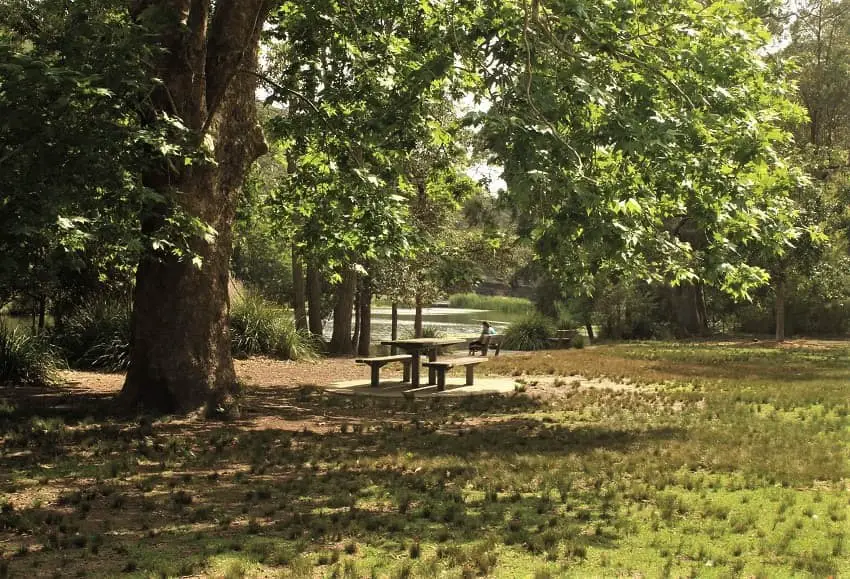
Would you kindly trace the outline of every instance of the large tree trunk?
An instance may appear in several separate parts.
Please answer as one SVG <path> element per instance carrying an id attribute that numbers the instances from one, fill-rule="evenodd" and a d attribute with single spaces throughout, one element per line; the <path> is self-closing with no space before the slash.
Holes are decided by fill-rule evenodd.
<path id="1" fill-rule="evenodd" d="M 359 313 L 361 321 L 359 340 L 357 344 L 357 353 L 362 356 L 369 356 L 371 345 L 371 301 L 372 297 L 371 278 L 367 276 L 362 279 L 360 298 L 360 309 Z"/>
<path id="2" fill-rule="evenodd" d="M 293 305 L 295 325 L 298 330 L 305 331 L 308 329 L 306 294 L 306 283 L 302 259 L 298 251 L 295 243 L 293 243 L 291 248 L 292 256 L 293 296 Z"/>
<path id="3" fill-rule="evenodd" d="M 334 311 L 333 333 L 329 347 L 330 352 L 343 355 L 349 355 L 354 353 L 354 348 L 351 337 L 352 331 L 352 313 L 356 287 L 356 272 L 352 269 L 347 269 L 342 276 L 342 280 L 336 289 L 336 300 Z"/>
<path id="4" fill-rule="evenodd" d="M 785 336 L 786 292 L 786 287 L 783 280 L 778 280 L 775 289 L 775 326 L 776 339 L 779 343 L 785 341 L 786 335 Z"/>
<path id="5" fill-rule="evenodd" d="M 259 39 L 269 7 L 267 0 L 217 0 L 213 9 L 211 0 L 143 0 L 133 3 L 137 15 L 153 26 L 164 51 L 157 73 L 164 86 L 151 97 L 159 112 L 178 117 L 215 162 L 173 163 L 143 175 L 145 183 L 169 201 L 153 209 L 154 218 L 145 219 L 142 228 L 153 233 L 168 214 L 169 205 L 210 225 L 217 234 L 210 240 L 194 239 L 189 243 L 203 265 L 162 252 L 143 255 L 137 270 L 132 326 L 131 363 L 120 398 L 129 407 L 143 406 L 167 412 L 190 412 L 205 406 L 209 412 L 238 412 L 235 401 L 238 387 L 230 349 L 228 281 L 232 244 L 232 229 L 239 192 L 250 164 L 267 149 L 256 116 L 255 103 L 256 77 L 240 71 L 256 70 Z"/>

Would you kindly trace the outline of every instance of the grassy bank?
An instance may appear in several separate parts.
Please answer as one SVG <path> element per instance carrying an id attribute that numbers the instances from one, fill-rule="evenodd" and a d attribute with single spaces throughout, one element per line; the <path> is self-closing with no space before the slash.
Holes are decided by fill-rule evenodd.
<path id="1" fill-rule="evenodd" d="M 529 392 L 511 397 L 413 401 L 329 396 L 316 388 L 250 390 L 245 405 L 249 415 L 266 417 L 266 429 L 175 421 L 125 420 L 108 417 L 105 399 L 57 391 L 28 400 L 18 392 L 0 404 L 0 549 L 12 576 L 146 576 L 447 577 L 671 576 L 730 577 L 842 576 L 850 573 L 850 498 L 850 349 L 841 343 L 782 349 L 748 344 L 718 345 L 637 344 L 500 357 L 487 365 L 489 371 L 524 378 Z M 575 374 L 629 379 L 630 383 L 616 389 L 579 388 Z M 545 378 L 553 383 L 544 391 L 534 386 Z"/>
<path id="2" fill-rule="evenodd" d="M 451 307 L 460 308 L 488 310 L 512 314 L 527 314 L 534 311 L 534 305 L 528 299 L 502 296 L 489 296 L 472 293 L 464 293 L 460 294 L 453 294 L 448 300 Z"/>

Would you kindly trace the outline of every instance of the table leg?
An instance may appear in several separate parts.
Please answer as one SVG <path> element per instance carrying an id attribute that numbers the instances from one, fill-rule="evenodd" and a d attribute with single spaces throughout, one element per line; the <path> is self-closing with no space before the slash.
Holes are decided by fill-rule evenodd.
<path id="1" fill-rule="evenodd" d="M 418 388 L 420 384 L 420 360 L 419 362 L 420 353 L 417 351 L 412 351 L 411 354 L 412 357 L 411 362 L 411 382 L 412 388 Z"/>
<path id="2" fill-rule="evenodd" d="M 435 367 L 429 367 L 429 380 L 428 384 L 431 385 L 435 384 L 437 381 L 437 373 Z M 428 359 L 432 362 L 436 361 L 437 357 L 437 349 L 435 348 L 428 352 Z"/>

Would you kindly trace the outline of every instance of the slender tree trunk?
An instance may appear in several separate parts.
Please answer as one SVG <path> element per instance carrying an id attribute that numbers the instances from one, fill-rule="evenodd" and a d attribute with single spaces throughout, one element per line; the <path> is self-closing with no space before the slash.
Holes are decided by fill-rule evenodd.
<path id="1" fill-rule="evenodd" d="M 785 322 L 786 308 L 786 286 L 784 280 L 778 280 L 775 289 L 775 326 L 776 340 L 779 342 L 784 342 L 786 337 L 785 332 L 786 320 Z"/>
<path id="2" fill-rule="evenodd" d="M 586 322 L 585 323 L 585 327 L 589 341 L 593 342 L 594 338 L 594 333 L 592 324 L 588 321 Z"/>
<path id="3" fill-rule="evenodd" d="M 309 331 L 316 337 L 321 338 L 323 335 L 322 310 L 322 280 L 319 268 L 313 261 L 307 267 L 306 281 L 307 289 L 307 296 L 309 307 Z"/>
<path id="4" fill-rule="evenodd" d="M 352 269 L 348 269 L 343 273 L 341 282 L 336 289 L 336 301 L 334 312 L 333 332 L 329 348 L 332 353 L 344 355 L 354 354 L 354 347 L 351 339 L 352 329 L 352 312 L 356 286 L 356 272 Z"/>
<path id="5" fill-rule="evenodd" d="M 355 286 L 354 313 L 354 328 L 352 336 L 352 342 L 355 349 L 358 347 L 360 340 L 362 317 L 361 316 L 361 302 L 362 294 L 361 296 L 362 279 L 358 276 Z"/>
<path id="6" fill-rule="evenodd" d="M 298 330 L 305 331 L 308 329 L 306 296 L 306 283 L 302 259 L 294 242 L 291 247 L 292 257 L 293 295 L 293 305 L 295 325 Z"/>
<path id="7" fill-rule="evenodd" d="M 371 345 L 371 302 L 372 298 L 371 279 L 369 276 L 363 278 L 361 287 L 360 306 L 360 313 L 361 323 L 359 340 L 357 344 L 357 351 L 360 356 L 369 356 Z"/>
<path id="8" fill-rule="evenodd" d="M 391 309 L 391 340 L 396 341 L 398 338 L 398 302 L 392 302 Z M 398 352 L 397 346 L 391 346 L 391 354 L 395 356 Z"/>
<path id="9" fill-rule="evenodd" d="M 422 302 L 421 297 L 418 293 L 415 297 L 415 307 L 414 330 L 414 337 L 421 338 L 423 334 L 423 325 Z"/>
<path id="10" fill-rule="evenodd" d="M 271 4 L 265 0 L 216 0 L 214 7 L 211 0 L 138 0 L 133 6 L 135 14 L 156 14 L 158 18 L 145 20 L 158 27 L 156 39 L 164 50 L 156 73 L 163 85 L 151 98 L 157 110 L 178 117 L 215 161 L 166 164 L 143 175 L 144 182 L 168 201 L 151 209 L 142 229 L 150 233 L 157 231 L 173 206 L 211 226 L 217 234 L 211 240 L 193 239 L 189 244 L 203 265 L 167 253 L 151 251 L 142 257 L 137 270 L 131 336 L 131 364 L 119 399 L 128 407 L 143 406 L 167 412 L 187 413 L 205 406 L 210 413 L 238 413 L 235 397 L 239 390 L 230 350 L 228 281 L 232 244 L 232 229 L 240 190 L 251 163 L 267 150 L 255 113 L 256 77 L 243 71 L 256 70 L 260 34 Z"/>
<path id="11" fill-rule="evenodd" d="M 46 315 L 46 303 L 47 299 L 45 295 L 40 295 L 38 301 L 38 332 L 41 333 L 45 329 Z"/>

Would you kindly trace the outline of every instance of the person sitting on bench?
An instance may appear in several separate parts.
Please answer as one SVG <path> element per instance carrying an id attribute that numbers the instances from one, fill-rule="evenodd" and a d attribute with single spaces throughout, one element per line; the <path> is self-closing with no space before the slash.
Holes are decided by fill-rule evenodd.
<path id="1" fill-rule="evenodd" d="M 482 349 L 484 352 L 487 345 L 488 347 L 491 335 L 496 335 L 497 332 L 490 325 L 487 321 L 482 321 L 482 332 L 478 339 L 469 343 L 470 350 L 477 349 Z"/>

